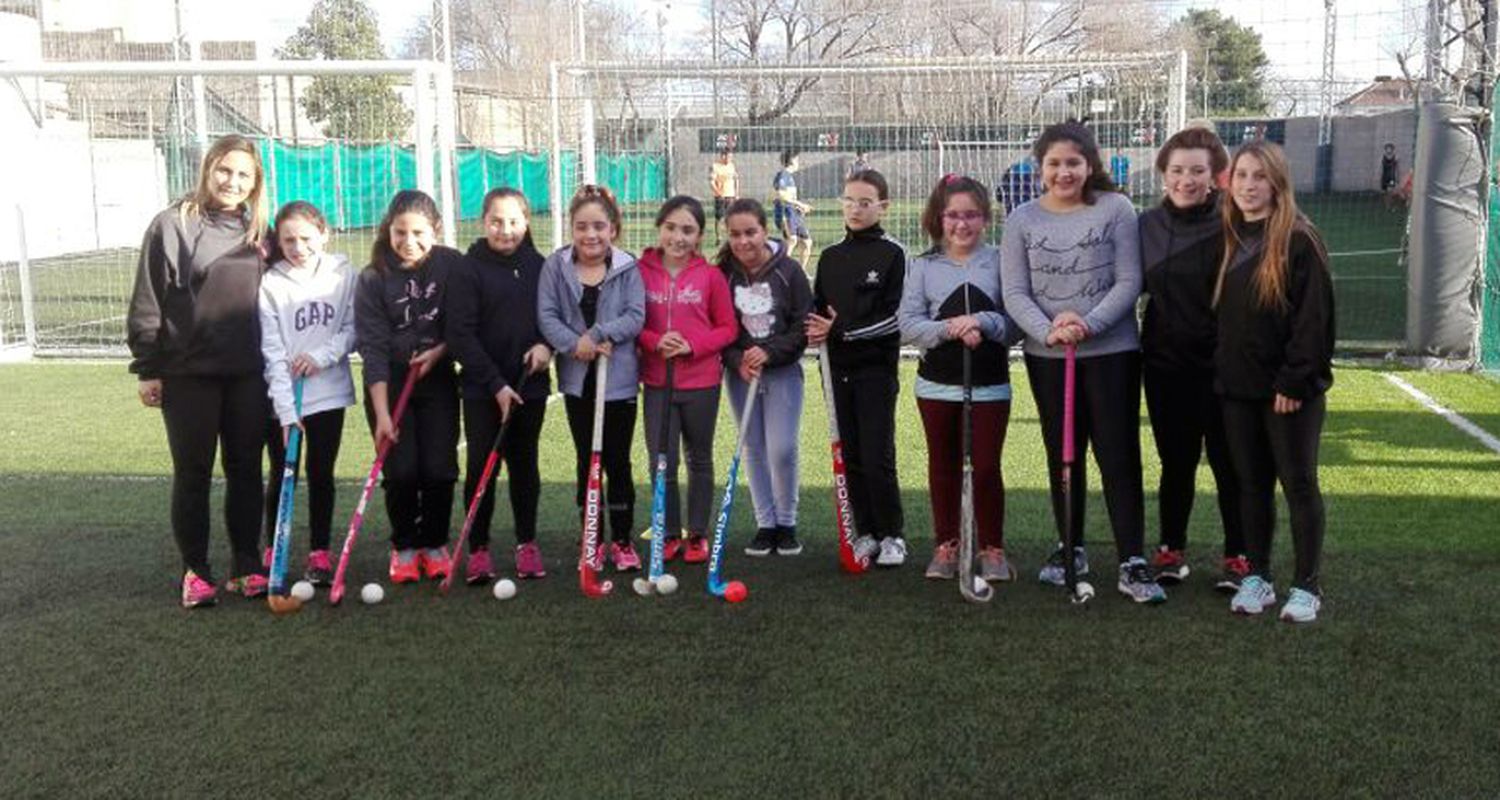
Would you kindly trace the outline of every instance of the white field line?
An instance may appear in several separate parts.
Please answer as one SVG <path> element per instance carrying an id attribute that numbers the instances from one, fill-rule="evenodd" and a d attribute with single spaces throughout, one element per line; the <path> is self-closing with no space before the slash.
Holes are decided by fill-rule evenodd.
<path id="1" fill-rule="evenodd" d="M 1491 451 L 1500 454 L 1500 440 L 1465 417 L 1445 407 L 1394 373 L 1387 373 L 1383 376 L 1391 383 L 1412 397 L 1420 404 L 1477 440 Z"/>

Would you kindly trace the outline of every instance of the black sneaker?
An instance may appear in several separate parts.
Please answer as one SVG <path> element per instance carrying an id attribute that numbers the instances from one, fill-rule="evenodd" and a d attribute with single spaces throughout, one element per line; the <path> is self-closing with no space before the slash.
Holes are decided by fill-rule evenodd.
<path id="1" fill-rule="evenodd" d="M 795 526 L 779 526 L 775 529 L 776 541 L 776 553 L 781 556 L 794 556 L 800 554 L 804 548 L 797 538 Z"/>
<path id="2" fill-rule="evenodd" d="M 747 556 L 760 557 L 768 556 L 775 549 L 777 541 L 777 530 L 770 528 L 760 528 L 749 545 L 743 550 Z"/>

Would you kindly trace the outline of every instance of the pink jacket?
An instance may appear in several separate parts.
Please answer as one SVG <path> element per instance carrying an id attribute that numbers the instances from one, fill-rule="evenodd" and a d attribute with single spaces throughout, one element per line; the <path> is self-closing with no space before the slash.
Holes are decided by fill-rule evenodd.
<path id="1" fill-rule="evenodd" d="M 657 351 L 659 341 L 669 328 L 678 332 L 690 343 L 692 355 L 678 360 L 674 370 L 674 387 L 685 390 L 709 388 L 720 384 L 722 368 L 721 351 L 737 339 L 738 329 L 728 283 L 721 271 L 698 255 L 673 279 L 663 264 L 660 248 L 647 248 L 638 261 L 640 274 L 645 287 L 646 301 L 645 323 L 638 339 L 641 354 L 640 375 L 643 384 L 655 388 L 665 387 L 665 361 Z"/>

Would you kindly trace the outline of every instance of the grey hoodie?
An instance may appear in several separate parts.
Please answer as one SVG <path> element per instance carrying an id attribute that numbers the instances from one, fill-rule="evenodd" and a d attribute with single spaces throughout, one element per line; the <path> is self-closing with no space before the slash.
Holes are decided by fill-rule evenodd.
<path id="1" fill-rule="evenodd" d="M 606 401 L 634 399 L 638 392 L 638 360 L 635 341 L 645 321 L 645 293 L 634 255 L 619 249 L 612 249 L 605 277 L 601 285 L 595 326 L 587 328 L 579 305 L 583 291 L 573 260 L 573 247 L 559 248 L 547 258 L 542 268 L 538 291 L 538 324 L 549 345 L 556 351 L 559 387 L 563 393 L 576 397 L 581 395 L 586 373 L 594 366 L 571 357 L 581 335 L 588 334 L 597 344 L 609 340 L 613 345 L 605 394 Z"/>

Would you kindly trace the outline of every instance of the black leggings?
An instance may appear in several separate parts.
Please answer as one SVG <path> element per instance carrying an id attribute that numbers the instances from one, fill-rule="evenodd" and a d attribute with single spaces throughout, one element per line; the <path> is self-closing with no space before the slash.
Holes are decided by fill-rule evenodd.
<path id="1" fill-rule="evenodd" d="M 1077 359 L 1074 428 L 1075 452 L 1071 476 L 1072 536 L 1074 544 L 1083 546 L 1087 487 L 1086 453 L 1092 443 L 1095 462 L 1101 474 L 1105 500 L 1120 562 L 1144 555 L 1144 508 L 1140 432 L 1140 357 L 1136 350 Z M 1058 532 L 1062 538 L 1063 499 L 1060 480 L 1065 359 L 1026 355 L 1026 366 L 1041 425 L 1049 468 L 1051 499 Z"/>
<path id="2" fill-rule="evenodd" d="M 334 467 L 339 453 L 345 417 L 344 408 L 337 408 L 303 417 L 304 436 L 302 442 L 298 470 L 299 480 L 305 465 L 310 535 L 310 550 L 328 550 L 335 499 Z M 267 548 L 273 544 L 278 511 L 286 449 L 283 439 L 284 429 L 275 417 L 267 419 L 266 442 L 269 460 L 265 499 L 264 533 Z"/>
<path id="3" fill-rule="evenodd" d="M 834 374 L 833 391 L 839 431 L 843 444 L 848 483 L 857 533 L 877 537 L 904 537 L 904 512 L 901 499 L 895 452 L 895 417 L 899 383 L 896 375 L 885 370 L 847 375 Z"/>
<path id="4" fill-rule="evenodd" d="M 1213 390 L 1213 373 L 1163 370 L 1147 365 L 1143 372 L 1144 392 L 1156 448 L 1161 464 L 1159 495 L 1161 543 L 1172 550 L 1185 550 L 1187 543 L 1187 530 L 1195 498 L 1197 472 L 1201 456 L 1205 449 L 1215 482 L 1223 533 L 1223 554 L 1226 558 L 1245 555 L 1245 543 L 1240 515 L 1239 490 L 1225 437 L 1221 400 Z"/>
<path id="5" fill-rule="evenodd" d="M 514 407 L 500 458 L 507 476 L 509 496 L 513 516 L 515 537 L 519 545 L 536 539 L 538 506 L 541 486 L 539 467 L 539 441 L 545 417 L 547 398 L 539 397 Z M 463 498 L 465 514 L 471 503 L 500 427 L 500 410 L 492 397 L 463 400 L 465 436 L 468 444 Z M 495 500 L 494 491 L 496 477 L 501 470 L 497 464 L 476 514 L 470 533 L 470 552 L 488 547 Z"/>
<path id="6" fill-rule="evenodd" d="M 184 566 L 206 580 L 213 581 L 208 555 L 211 524 L 209 502 L 213 464 L 218 446 L 222 444 L 221 461 L 226 480 L 224 516 L 233 555 L 232 576 L 241 576 L 260 571 L 259 530 L 263 492 L 261 468 L 264 426 L 269 410 L 265 382 L 259 373 L 234 376 L 184 376 L 163 378 L 162 412 L 173 463 L 173 479 L 171 495 L 171 524 Z"/>
<path id="7" fill-rule="evenodd" d="M 621 543 L 629 543 L 634 522 L 635 489 L 631 472 L 631 448 L 637 412 L 637 399 L 631 398 L 627 400 L 606 401 L 601 459 L 605 479 L 611 540 Z M 594 403 L 594 395 L 590 392 L 583 398 L 564 395 L 565 410 L 576 453 L 576 504 L 582 510 L 591 456 Z"/>
<path id="8" fill-rule="evenodd" d="M 384 462 L 382 484 L 387 512 L 392 527 L 391 542 L 394 549 L 442 547 L 447 543 L 451 521 L 454 488 L 458 475 L 456 450 L 459 432 L 460 403 L 456 385 L 452 377 L 434 373 L 426 378 L 433 385 L 421 385 L 411 396 L 403 419 L 396 423 L 399 437 Z M 374 431 L 374 413 L 366 394 L 365 413 L 370 429 Z"/>
<path id="9" fill-rule="evenodd" d="M 1252 573 L 1271 581 L 1271 552 L 1275 521 L 1274 483 L 1279 480 L 1288 503 L 1295 558 L 1294 586 L 1318 595 L 1322 545 L 1325 532 L 1325 509 L 1319 485 L 1317 467 L 1321 431 L 1326 412 L 1326 396 L 1322 395 L 1307 399 L 1295 414 L 1275 414 L 1270 400 L 1248 401 L 1224 399 L 1224 416 L 1227 439 L 1239 481 L 1241 497 L 1241 512 Z"/>

